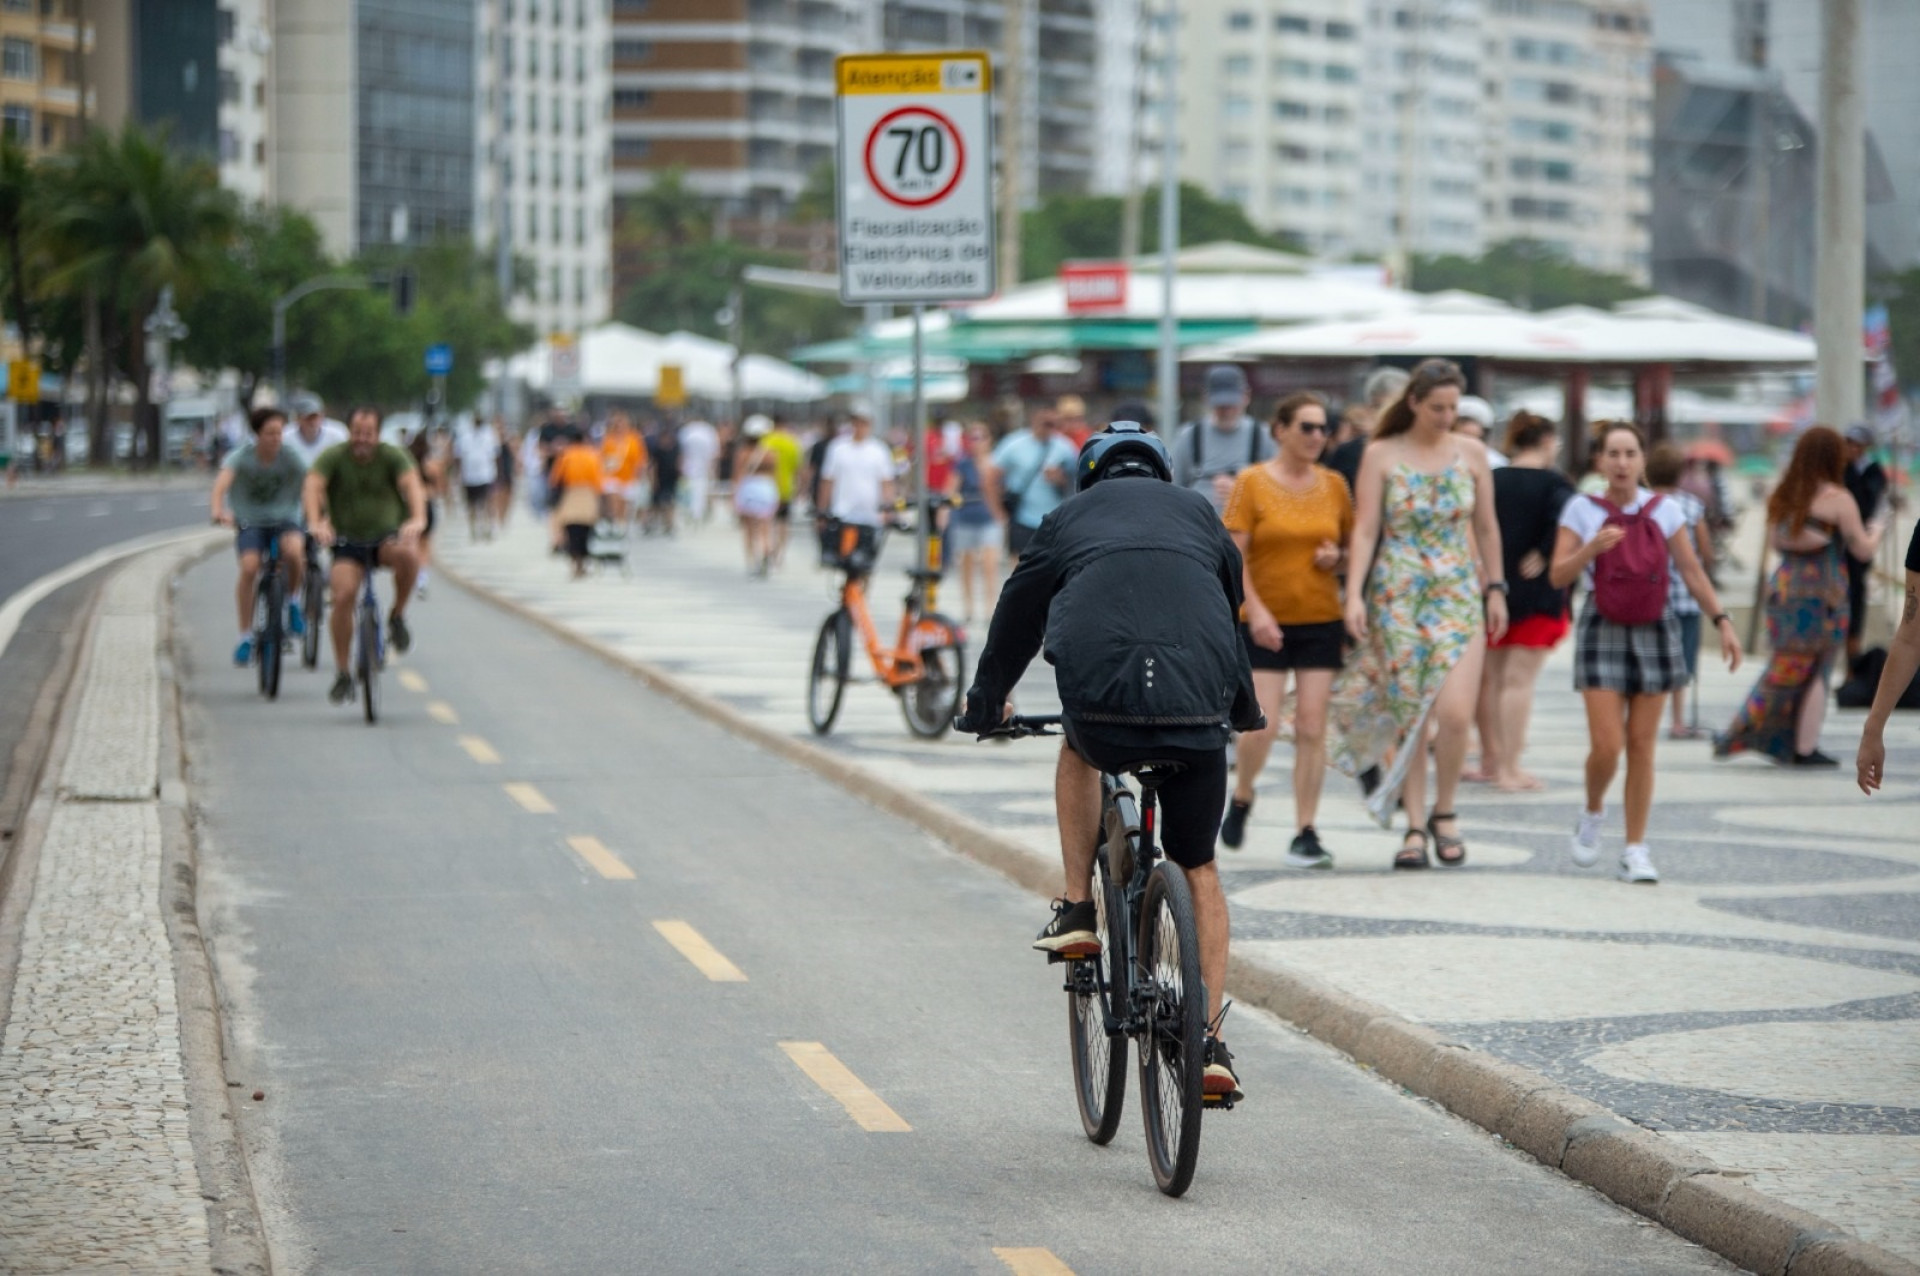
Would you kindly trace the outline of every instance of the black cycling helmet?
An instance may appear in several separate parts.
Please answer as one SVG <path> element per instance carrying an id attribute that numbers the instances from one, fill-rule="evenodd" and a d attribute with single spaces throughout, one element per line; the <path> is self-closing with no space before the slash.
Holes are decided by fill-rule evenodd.
<path id="1" fill-rule="evenodd" d="M 1090 437 L 1080 450 L 1077 466 L 1077 490 L 1083 491 L 1099 480 L 1123 474 L 1151 475 L 1165 481 L 1173 479 L 1171 457 L 1164 443 L 1136 421 L 1115 420 L 1105 430 Z"/>

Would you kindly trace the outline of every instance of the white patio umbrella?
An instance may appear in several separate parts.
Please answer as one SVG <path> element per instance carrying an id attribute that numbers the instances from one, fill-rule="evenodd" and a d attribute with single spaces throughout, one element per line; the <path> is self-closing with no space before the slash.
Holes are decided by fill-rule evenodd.
<path id="1" fill-rule="evenodd" d="M 1470 356 L 1516 361 L 1589 362 L 1589 343 L 1579 332 L 1555 327 L 1528 313 L 1476 294 L 1449 292 L 1416 299 L 1404 307 L 1363 319 L 1274 327 L 1251 336 L 1196 349 L 1187 354 L 1185 362 L 1251 362 L 1273 358 L 1326 359 L 1433 356 Z"/>

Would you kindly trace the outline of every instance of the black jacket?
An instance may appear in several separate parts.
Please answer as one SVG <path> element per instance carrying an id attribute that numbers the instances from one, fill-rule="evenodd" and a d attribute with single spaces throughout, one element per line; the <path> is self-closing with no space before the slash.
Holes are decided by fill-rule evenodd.
<path id="1" fill-rule="evenodd" d="M 1054 666 L 1064 714 L 1076 722 L 1145 728 L 1230 725 L 1243 731 L 1259 725 L 1261 717 L 1237 620 L 1242 598 L 1242 559 L 1207 497 L 1154 479 L 1130 477 L 1106 480 L 1069 499 L 1044 519 L 1002 591 L 976 671 L 974 693 L 984 705 L 1002 704 L 1044 643 L 1045 659 Z"/>

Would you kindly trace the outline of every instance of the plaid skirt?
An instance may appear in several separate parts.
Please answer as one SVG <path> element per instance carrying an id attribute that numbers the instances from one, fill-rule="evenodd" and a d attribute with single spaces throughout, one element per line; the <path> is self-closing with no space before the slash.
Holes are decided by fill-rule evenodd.
<path id="1" fill-rule="evenodd" d="M 1633 626 L 1622 625 L 1600 616 L 1590 597 L 1581 611 L 1576 628 L 1574 683 L 1575 690 L 1602 689 L 1630 696 L 1667 693 L 1684 685 L 1688 679 L 1679 618 L 1669 609 L 1658 622 Z"/>

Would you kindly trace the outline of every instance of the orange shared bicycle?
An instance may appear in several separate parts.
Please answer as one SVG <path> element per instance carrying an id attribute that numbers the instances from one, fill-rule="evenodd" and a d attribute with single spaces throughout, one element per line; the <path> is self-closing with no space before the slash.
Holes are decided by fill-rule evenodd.
<path id="1" fill-rule="evenodd" d="M 863 641 L 877 681 L 898 696 L 908 728 L 916 735 L 930 740 L 945 734 L 959 709 L 964 673 L 964 634 L 959 624 L 935 610 L 940 570 L 909 569 L 910 583 L 895 643 L 890 647 L 883 644 L 867 604 L 867 586 L 887 529 L 842 524 L 829 527 L 822 541 L 828 561 L 844 574 L 839 607 L 824 620 L 812 653 L 806 709 L 812 730 L 822 736 L 830 731 L 839 712 L 851 672 L 855 631 Z M 939 564 L 939 540 L 933 538 L 930 561 Z"/>

